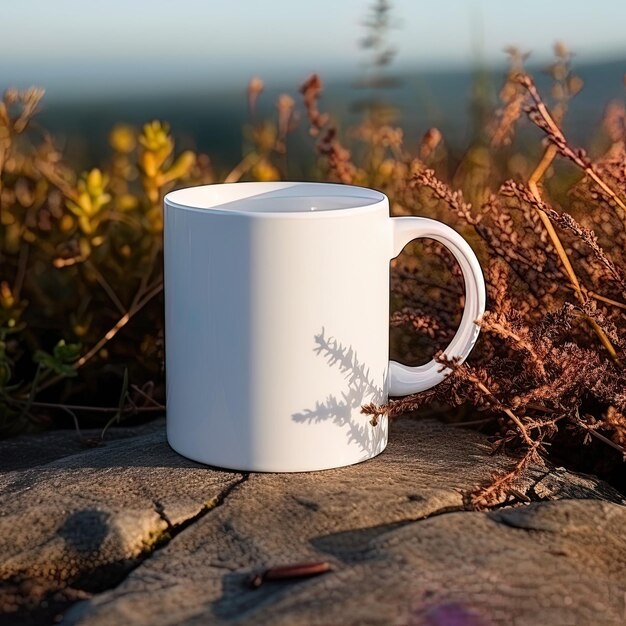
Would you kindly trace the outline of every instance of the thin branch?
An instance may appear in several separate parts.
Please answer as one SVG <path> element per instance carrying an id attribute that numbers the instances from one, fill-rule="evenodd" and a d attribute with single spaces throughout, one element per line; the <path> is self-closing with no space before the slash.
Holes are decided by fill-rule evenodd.
<path id="1" fill-rule="evenodd" d="M 592 298 L 622 309 L 626 309 L 626 304 L 612 299 L 602 295 L 590 290 L 585 289 L 585 294 Z"/>
<path id="2" fill-rule="evenodd" d="M 78 200 L 76 192 L 70 184 L 58 174 L 53 165 L 42 159 L 38 159 L 35 164 L 36 169 L 54 186 L 60 190 L 66 198 L 76 202 Z"/>
<path id="3" fill-rule="evenodd" d="M 477 420 L 466 421 L 455 423 L 451 423 L 447 424 L 448 426 L 458 428 L 470 427 L 483 425 L 493 421 L 496 419 L 493 417 L 488 417 L 490 418 L 485 418 Z"/>
<path id="4" fill-rule="evenodd" d="M 557 233 L 546 212 L 534 205 L 537 212 L 549 236 L 577 297 L 581 304 L 585 304 L 587 300 L 583 293 L 578 279 Z M 538 186 L 539 182 L 553 161 L 557 153 L 557 147 L 552 143 L 546 150 L 541 160 L 531 175 L 528 181 L 528 187 L 534 199 L 539 205 L 544 204 Z M 602 328 L 590 317 L 586 316 L 587 321 L 609 353 L 613 360 L 618 361 L 617 353 L 610 340 Z"/>
<path id="5" fill-rule="evenodd" d="M 118 310 L 120 314 L 125 315 L 126 309 L 112 287 L 97 267 L 90 260 L 86 260 L 85 265 L 89 267 L 93 271 L 97 281 L 109 297 Z"/>
<path id="6" fill-rule="evenodd" d="M 564 248 L 552 223 L 544 211 L 540 209 L 536 209 L 537 213 L 543 224 L 561 261 L 564 270 L 580 300 L 584 303 L 585 299 L 581 290 L 580 284 Z M 538 186 L 539 181 L 541 180 L 552 163 L 557 153 L 556 145 L 549 145 L 540 161 L 531 175 L 528 181 L 528 187 L 538 204 L 543 202 L 541 196 Z"/>
<path id="7" fill-rule="evenodd" d="M 136 304 L 128 310 L 108 332 L 84 355 L 73 364 L 74 369 L 79 369 L 88 361 L 127 324 L 133 316 L 137 314 L 146 304 L 162 290 L 162 283 L 159 283 L 138 300 Z"/>
<path id="8" fill-rule="evenodd" d="M 611 187 L 601 179 L 583 150 L 572 149 L 561 130 L 552 117 L 541 97 L 531 77 L 521 72 L 517 77 L 518 82 L 526 88 L 535 104 L 528 112 L 531 120 L 545 132 L 552 143 L 554 149 L 573 162 L 579 167 L 603 190 L 605 194 L 619 206 L 626 215 L 626 205 Z M 621 219 L 626 222 L 622 214 Z"/>
<path id="9" fill-rule="evenodd" d="M 238 165 L 234 167 L 224 180 L 225 183 L 230 183 L 239 181 L 243 175 L 244 175 L 257 163 L 262 159 L 262 156 L 254 152 L 250 152 L 244 157 Z"/>
<path id="10" fill-rule="evenodd" d="M 75 371 L 81 367 L 98 353 L 106 343 L 108 343 L 130 320 L 135 315 L 153 298 L 160 293 L 163 287 L 162 279 L 158 279 L 155 284 L 146 290 L 144 294 L 137 293 L 130 308 L 106 334 L 86 353 L 71 365 Z M 61 374 L 49 380 L 40 387 L 38 391 L 41 391 L 55 384 L 64 378 Z"/>
<path id="11" fill-rule="evenodd" d="M 30 403 L 30 407 L 48 408 L 53 409 L 78 411 L 109 414 L 119 411 L 119 407 L 104 407 L 84 405 L 77 405 L 34 401 Z M 154 412 L 163 411 L 165 407 L 158 405 L 159 406 L 139 407 L 132 407 L 132 412 Z M 17 404 L 25 404 L 25 401 L 11 399 L 11 402 Z M 129 408 L 125 408 L 123 412 L 128 412 Z"/>
<path id="12" fill-rule="evenodd" d="M 135 384 L 131 384 L 131 388 L 138 393 L 143 397 L 154 405 L 162 410 L 164 410 L 166 407 L 155 400 L 153 397 L 149 395 L 139 387 Z"/>
<path id="13" fill-rule="evenodd" d="M 482 392 L 494 399 L 500 404 L 503 411 L 517 426 L 523 440 L 530 446 L 534 446 L 536 442 L 535 443 L 529 435 L 526 428 L 519 418 L 507 407 L 498 402 L 494 395 L 480 380 L 475 377 L 470 375 L 470 378 Z"/>
<path id="14" fill-rule="evenodd" d="M 19 301 L 20 295 L 25 279 L 30 247 L 26 241 L 22 241 L 19 252 L 18 264 L 14 286 L 12 291 L 16 301 Z"/>
<path id="15" fill-rule="evenodd" d="M 77 436 L 79 440 L 83 440 L 83 437 L 80 428 L 78 419 L 76 415 L 72 409 L 64 405 L 58 406 L 71 416 L 74 423 L 75 428 Z"/>
<path id="16" fill-rule="evenodd" d="M 581 420 L 577 420 L 576 424 L 583 427 L 589 434 L 595 437 L 599 440 L 620 452 L 626 462 L 626 450 L 621 446 L 617 444 L 610 439 L 598 432 L 593 428 L 586 424 Z"/>
<path id="17" fill-rule="evenodd" d="M 542 443 L 541 439 L 533 442 L 522 458 L 517 462 L 511 470 L 494 481 L 486 487 L 480 488 L 472 494 L 471 501 L 475 507 L 480 507 L 494 497 L 509 484 L 519 477 L 526 468 L 535 458 L 538 450 Z"/>

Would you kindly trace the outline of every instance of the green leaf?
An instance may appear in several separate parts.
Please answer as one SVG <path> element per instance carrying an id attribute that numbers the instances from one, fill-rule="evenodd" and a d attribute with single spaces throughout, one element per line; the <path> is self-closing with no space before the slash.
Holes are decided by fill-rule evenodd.
<path id="1" fill-rule="evenodd" d="M 54 356 L 59 362 L 67 364 L 76 360 L 80 355 L 81 349 L 82 347 L 80 343 L 74 343 L 66 344 L 65 340 L 60 340 L 54 348 L 53 352 Z"/>
<path id="2" fill-rule="evenodd" d="M 37 350 L 33 356 L 33 360 L 44 368 L 52 371 L 55 373 L 69 378 L 77 376 L 77 372 L 72 366 L 68 364 L 75 360 L 75 356 L 68 360 L 68 354 L 73 354 L 73 351 L 66 353 L 59 350 L 60 341 L 54 349 L 54 356 L 42 350 Z M 69 344 L 73 347 L 79 344 Z"/>

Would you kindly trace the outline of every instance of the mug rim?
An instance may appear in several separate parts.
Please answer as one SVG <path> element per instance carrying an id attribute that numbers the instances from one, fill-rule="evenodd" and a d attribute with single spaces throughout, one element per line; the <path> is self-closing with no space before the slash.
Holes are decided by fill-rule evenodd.
<path id="1" fill-rule="evenodd" d="M 346 184 L 304 181 L 276 181 L 272 182 L 245 182 L 217 183 L 187 187 L 168 192 L 164 198 L 164 204 L 174 209 L 210 214 L 234 215 L 258 218 L 284 218 L 313 219 L 345 216 L 357 213 L 373 212 L 388 206 L 388 198 L 383 192 L 366 187 Z M 207 192 L 220 193 L 228 188 L 251 191 L 258 188 L 258 194 L 294 190 L 300 187 L 308 187 L 311 194 L 322 189 L 334 192 L 326 195 L 337 195 L 369 201 L 357 206 L 333 208 L 318 211 L 270 211 L 248 210 L 240 208 L 226 208 L 224 200 L 219 204 L 211 206 L 211 199 L 202 201 L 185 199 L 185 196 L 200 195 L 208 196 Z M 233 195 L 233 200 L 243 200 L 251 195 L 244 195 L 237 198 Z M 282 197 L 298 197 L 286 192 Z"/>

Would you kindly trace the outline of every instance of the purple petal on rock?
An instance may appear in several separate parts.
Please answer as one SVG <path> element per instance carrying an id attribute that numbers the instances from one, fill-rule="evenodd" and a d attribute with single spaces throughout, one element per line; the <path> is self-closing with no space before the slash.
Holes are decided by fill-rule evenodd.
<path id="1" fill-rule="evenodd" d="M 457 603 L 446 603 L 431 607 L 423 614 L 423 622 L 424 626 L 490 626 L 490 621 L 478 615 L 474 612 Z"/>

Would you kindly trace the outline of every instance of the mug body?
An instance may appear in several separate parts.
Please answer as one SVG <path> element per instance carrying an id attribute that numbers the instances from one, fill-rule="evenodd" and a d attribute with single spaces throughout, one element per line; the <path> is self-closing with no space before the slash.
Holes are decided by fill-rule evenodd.
<path id="1" fill-rule="evenodd" d="M 381 418 L 375 426 L 359 409 L 364 403 L 386 403 L 388 379 L 389 261 L 392 255 L 392 238 L 387 197 L 377 191 L 345 185 L 283 182 L 209 185 L 175 191 L 165 196 L 164 239 L 167 436 L 170 444 L 179 454 L 207 464 L 244 471 L 296 472 L 334 468 L 366 460 L 382 452 L 387 442 L 387 418 Z"/>

